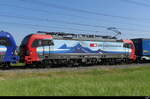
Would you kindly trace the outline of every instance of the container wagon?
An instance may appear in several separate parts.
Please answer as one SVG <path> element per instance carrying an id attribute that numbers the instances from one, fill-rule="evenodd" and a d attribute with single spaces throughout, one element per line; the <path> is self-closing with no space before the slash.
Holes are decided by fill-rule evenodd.
<path id="1" fill-rule="evenodd" d="M 131 39 L 133 42 L 135 46 L 135 50 L 136 48 L 135 53 L 137 56 L 137 61 L 140 61 L 138 62 L 143 61 L 150 61 L 150 39 L 144 38 L 134 38 L 136 39 Z"/>

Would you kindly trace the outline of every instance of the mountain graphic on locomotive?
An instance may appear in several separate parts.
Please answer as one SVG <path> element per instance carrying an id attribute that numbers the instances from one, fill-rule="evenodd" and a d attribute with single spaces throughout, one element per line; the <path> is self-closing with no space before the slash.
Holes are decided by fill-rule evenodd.
<path id="1" fill-rule="evenodd" d="M 79 65 L 100 64 L 107 63 L 112 64 L 132 62 L 136 62 L 146 60 L 150 60 L 150 40 L 148 39 L 142 39 L 142 38 L 127 40 L 119 40 L 115 38 L 108 36 L 93 35 L 81 34 L 66 33 L 60 32 L 49 32 L 39 31 L 36 33 L 28 35 L 23 39 L 19 47 L 17 55 L 16 53 L 17 47 L 15 41 L 13 37 L 10 33 L 2 31 L 0 33 L 0 64 L 5 67 L 9 65 L 11 64 L 9 63 L 16 63 L 21 62 L 26 64 L 27 65 L 31 66 L 33 65 L 38 67 L 39 66 L 45 66 L 62 65 L 66 65 L 70 66 L 75 65 Z"/>

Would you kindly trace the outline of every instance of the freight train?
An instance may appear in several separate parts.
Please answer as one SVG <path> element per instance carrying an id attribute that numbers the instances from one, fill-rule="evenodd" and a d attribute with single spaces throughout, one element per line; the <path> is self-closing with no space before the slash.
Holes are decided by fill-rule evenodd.
<path id="1" fill-rule="evenodd" d="M 10 35 L 12 34 L 2 31 L 0 33 L 0 63 L 5 67 L 10 65 L 10 63 L 16 63 L 21 62 L 26 64 L 26 66 L 31 66 L 40 67 L 60 65 L 73 66 L 85 65 L 100 64 L 111 64 L 124 63 L 137 62 L 145 60 L 150 60 L 150 40 L 146 39 L 140 39 L 123 40 L 119 40 L 116 38 L 109 36 L 92 35 L 84 34 L 62 33 L 64 32 L 49 32 L 39 31 L 36 33 L 28 35 L 23 39 L 19 47 L 18 53 L 16 53 L 17 51 L 16 42 L 15 44 L 14 38 Z"/>

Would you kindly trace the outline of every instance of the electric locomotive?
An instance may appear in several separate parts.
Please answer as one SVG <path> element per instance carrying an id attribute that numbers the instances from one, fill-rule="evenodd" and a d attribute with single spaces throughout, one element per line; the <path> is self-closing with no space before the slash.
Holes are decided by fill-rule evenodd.
<path id="1" fill-rule="evenodd" d="M 115 38 L 108 36 L 93 35 L 81 34 L 64 33 L 56 32 L 45 32 L 39 31 L 38 34 L 31 34 L 25 37 L 22 42 L 20 46 L 20 53 L 21 61 L 24 62 L 29 65 L 29 64 L 33 65 L 34 64 L 37 66 L 46 66 L 46 65 L 50 66 L 53 64 L 60 64 L 60 65 L 64 64 L 70 66 L 75 65 L 77 66 L 81 64 L 87 64 L 85 65 L 94 64 L 101 64 L 106 63 L 115 64 L 119 62 L 123 62 L 134 61 L 136 58 L 135 52 L 135 48 L 133 42 L 130 40 L 118 40 Z M 45 65 L 40 65 L 43 64 Z"/>
<path id="2" fill-rule="evenodd" d="M 7 32 L 1 31 L 0 34 L 0 66 L 7 67 L 9 67 L 10 63 L 15 63 L 19 61 L 19 56 L 15 55 L 17 54 L 16 51 L 17 46 L 15 41 L 11 34 Z"/>

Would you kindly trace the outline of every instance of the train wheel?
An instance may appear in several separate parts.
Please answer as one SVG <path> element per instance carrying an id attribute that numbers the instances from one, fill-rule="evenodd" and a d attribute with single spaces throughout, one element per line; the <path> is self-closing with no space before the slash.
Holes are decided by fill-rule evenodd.
<path id="1" fill-rule="evenodd" d="M 69 64 L 71 63 L 67 64 L 67 67 L 73 67 L 73 64 Z"/>
<path id="2" fill-rule="evenodd" d="M 26 63 L 25 68 L 30 68 L 30 65 L 32 64 L 27 64 Z"/>
<path id="3" fill-rule="evenodd" d="M 36 68 L 38 66 L 35 64 L 27 64 L 26 63 L 25 68 Z"/>
<path id="4" fill-rule="evenodd" d="M 51 68 L 53 66 L 50 64 L 43 64 L 42 68 Z"/>
<path id="5" fill-rule="evenodd" d="M 4 63 L 3 66 L 3 68 L 7 70 L 11 68 L 10 63 L 9 61 L 8 63 Z"/>

